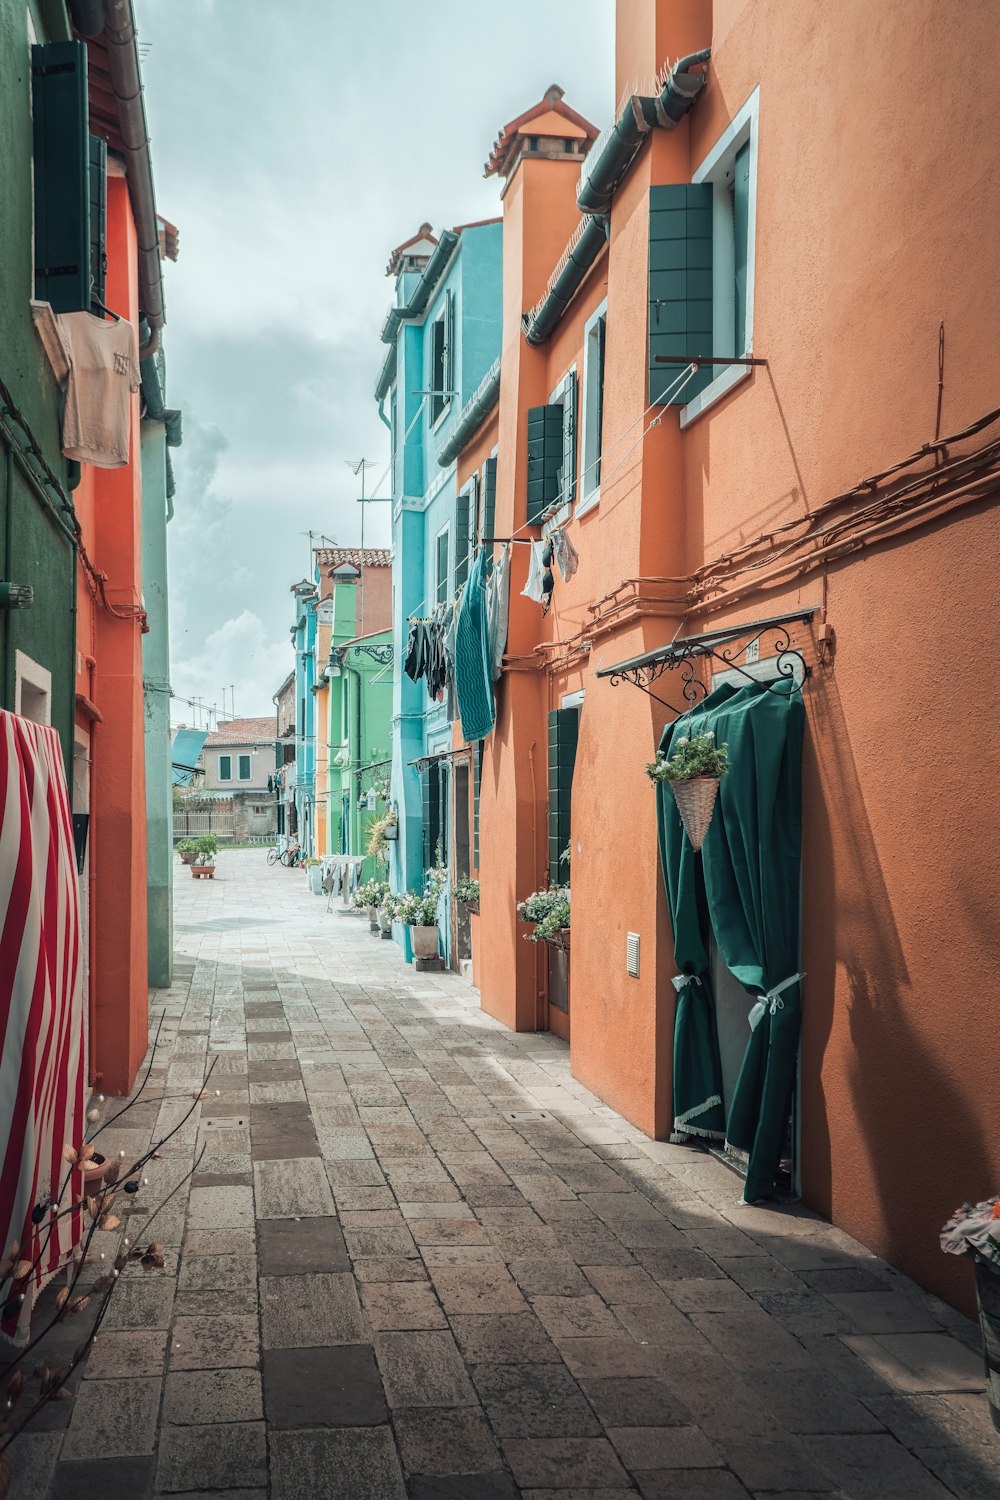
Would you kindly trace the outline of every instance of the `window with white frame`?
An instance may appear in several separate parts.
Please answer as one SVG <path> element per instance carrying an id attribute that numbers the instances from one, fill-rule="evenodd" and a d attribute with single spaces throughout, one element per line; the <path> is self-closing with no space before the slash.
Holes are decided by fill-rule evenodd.
<path id="1" fill-rule="evenodd" d="M 40 724 L 47 725 L 51 724 L 51 696 L 52 682 L 51 673 L 19 648 L 15 650 L 15 712 L 25 718 Z"/>
<path id="2" fill-rule="evenodd" d="M 436 423 L 450 405 L 453 379 L 453 337 L 454 319 L 453 296 L 450 291 L 445 293 L 442 304 L 431 325 L 430 332 L 430 367 L 429 378 L 431 423 Z"/>
<path id="3" fill-rule="evenodd" d="M 449 589 L 450 547 L 450 529 L 447 525 L 437 536 L 435 547 L 435 596 L 437 604 L 442 604 L 447 601 Z"/>
<path id="4" fill-rule="evenodd" d="M 218 758 L 218 777 L 219 781 L 232 781 L 232 756 L 227 754 L 220 754 Z"/>
<path id="5" fill-rule="evenodd" d="M 755 90 L 693 174 L 693 183 L 709 183 L 712 188 L 712 353 L 724 357 L 748 356 L 753 350 L 753 329 L 759 90 Z M 748 366 L 718 367 L 710 383 L 681 411 L 681 426 L 687 424 L 749 374 Z"/>
<path id="6" fill-rule="evenodd" d="M 606 299 L 585 324 L 582 415 L 581 468 L 577 512 L 581 513 L 599 501 L 603 434 L 603 407 L 607 305 Z"/>
<path id="7" fill-rule="evenodd" d="M 248 781 L 252 779 L 252 759 L 250 754 L 240 754 L 237 759 L 238 765 L 238 779 L 241 781 Z"/>
<path id="8" fill-rule="evenodd" d="M 575 501 L 577 490 L 577 439 L 578 417 L 577 371 L 575 366 L 566 373 L 549 398 L 549 406 L 562 408 L 562 449 L 560 466 L 558 471 L 556 499 L 552 508 L 554 515 L 559 516 Z"/>

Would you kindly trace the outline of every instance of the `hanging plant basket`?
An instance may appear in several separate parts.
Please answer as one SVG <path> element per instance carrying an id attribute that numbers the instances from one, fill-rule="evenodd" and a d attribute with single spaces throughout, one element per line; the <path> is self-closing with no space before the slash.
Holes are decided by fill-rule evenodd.
<path id="1" fill-rule="evenodd" d="M 713 816 L 719 789 L 720 781 L 718 777 L 704 776 L 670 782 L 681 820 L 695 851 L 700 851 Z"/>

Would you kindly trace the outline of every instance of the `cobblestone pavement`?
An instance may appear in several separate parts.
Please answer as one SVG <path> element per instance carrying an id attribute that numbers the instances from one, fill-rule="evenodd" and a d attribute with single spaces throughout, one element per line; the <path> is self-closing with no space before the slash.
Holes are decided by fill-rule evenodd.
<path id="1" fill-rule="evenodd" d="M 987 1416 L 977 1329 L 808 1212 L 738 1206 L 738 1179 L 707 1154 L 647 1139 L 570 1077 L 566 1047 L 548 1035 L 513 1035 L 482 1014 L 472 987 L 452 974 L 417 974 L 359 918 L 327 911 L 299 873 L 266 868 L 262 851 L 221 853 L 215 881 L 196 881 L 177 867 L 177 982 L 153 995 L 152 1020 L 165 1017 L 145 1096 L 101 1141 L 132 1155 L 178 1122 L 214 1058 L 208 1096 L 164 1149 L 140 1198 L 154 1206 L 205 1156 L 158 1218 L 154 1235 L 168 1245 L 165 1272 L 127 1269 L 73 1402 L 51 1403 L 14 1447 L 16 1500 L 144 1500 L 151 1496 L 226 1494 L 230 1500 L 509 1500 L 608 1500 L 628 1492 L 654 1500 L 739 1500 L 747 1495 L 895 1500 L 997 1497 L 1000 1445 Z M 81 1339 L 78 1319 L 51 1334 L 51 1360 Z"/>

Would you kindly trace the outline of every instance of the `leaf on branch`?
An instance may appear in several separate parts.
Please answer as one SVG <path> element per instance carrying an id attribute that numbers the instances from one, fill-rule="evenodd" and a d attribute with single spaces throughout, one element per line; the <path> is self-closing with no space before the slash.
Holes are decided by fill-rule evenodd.
<path id="1" fill-rule="evenodd" d="M 80 1148 L 78 1156 L 79 1161 L 83 1162 L 92 1157 L 95 1153 L 95 1148 L 91 1143 L 85 1142 Z"/>
<path id="2" fill-rule="evenodd" d="M 106 1184 L 113 1185 L 118 1179 L 120 1171 L 120 1164 L 116 1161 L 112 1161 L 105 1171 L 104 1178 Z"/>
<path id="3" fill-rule="evenodd" d="M 151 1242 L 147 1248 L 147 1254 L 156 1257 L 163 1257 L 165 1250 L 165 1245 L 159 1242 Z"/>
<path id="4" fill-rule="evenodd" d="M 109 1274 L 105 1274 L 98 1279 L 94 1284 L 92 1288 L 92 1294 L 100 1294 L 109 1289 L 114 1284 L 114 1278 Z"/>
<path id="5" fill-rule="evenodd" d="M 0 1263 L 0 1284 L 10 1278 L 12 1272 L 15 1264 L 14 1258 L 10 1256 L 6 1256 Z"/>
<path id="6" fill-rule="evenodd" d="M 114 1230 L 120 1226 L 121 1222 L 120 1218 L 112 1214 L 107 1214 L 100 1220 L 99 1227 L 101 1230 L 108 1231 Z"/>
<path id="7" fill-rule="evenodd" d="M 53 1400 L 72 1400 L 75 1394 L 66 1386 L 62 1386 L 55 1391 L 52 1397 Z"/>
<path id="8" fill-rule="evenodd" d="M 141 1257 L 141 1265 L 144 1271 L 149 1271 L 159 1265 L 163 1264 L 162 1260 L 158 1260 L 157 1258 L 144 1253 Z"/>
<path id="9" fill-rule="evenodd" d="M 96 1222 L 99 1217 L 102 1210 L 97 1198 L 93 1197 L 87 1197 L 86 1202 L 87 1209 L 92 1221 Z"/>
<path id="10" fill-rule="evenodd" d="M 66 1287 L 61 1288 L 56 1297 L 56 1309 L 61 1312 L 69 1298 L 69 1289 Z"/>
<path id="11" fill-rule="evenodd" d="M 129 1254 L 126 1252 L 120 1252 L 116 1258 L 114 1264 L 114 1269 L 120 1272 L 124 1270 L 129 1263 Z"/>
<path id="12" fill-rule="evenodd" d="M 22 1371 L 16 1369 L 9 1378 L 2 1394 L 4 1401 L 11 1406 L 16 1405 L 27 1383 L 26 1377 Z"/>
<path id="13" fill-rule="evenodd" d="M 75 1166 L 77 1162 L 77 1153 L 76 1148 L 69 1144 L 65 1144 L 63 1150 L 63 1159 L 72 1166 Z"/>
<path id="14" fill-rule="evenodd" d="M 49 1367 L 44 1361 L 40 1361 L 34 1366 L 33 1375 L 43 1383 L 48 1379 L 51 1372 Z"/>
<path id="15" fill-rule="evenodd" d="M 22 1280 L 28 1277 L 33 1269 L 32 1262 L 28 1260 L 21 1260 L 15 1265 L 12 1280 L 17 1281 Z"/>
<path id="16" fill-rule="evenodd" d="M 89 1305 L 90 1299 L 90 1295 L 84 1295 L 75 1298 L 70 1301 L 67 1309 L 69 1314 L 74 1315 L 82 1311 Z"/>

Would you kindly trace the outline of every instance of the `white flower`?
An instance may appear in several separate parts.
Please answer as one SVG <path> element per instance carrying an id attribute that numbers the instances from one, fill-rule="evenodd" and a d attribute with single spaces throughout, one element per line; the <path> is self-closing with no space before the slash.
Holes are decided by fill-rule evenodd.
<path id="1" fill-rule="evenodd" d="M 687 736 L 683 736 L 678 739 L 677 744 L 678 748 L 686 746 L 689 744 L 689 739 Z"/>

